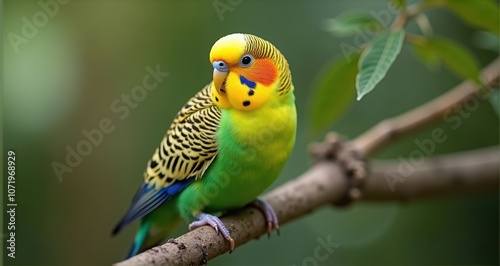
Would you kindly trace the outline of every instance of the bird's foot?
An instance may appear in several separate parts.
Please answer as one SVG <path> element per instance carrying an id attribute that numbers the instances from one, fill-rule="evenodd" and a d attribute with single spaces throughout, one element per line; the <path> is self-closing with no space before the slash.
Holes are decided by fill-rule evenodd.
<path id="1" fill-rule="evenodd" d="M 189 224 L 189 230 L 191 231 L 199 227 L 206 225 L 212 226 L 217 233 L 217 234 L 221 233 L 228 242 L 229 240 L 230 248 L 230 252 L 232 252 L 235 248 L 235 242 L 231 236 L 229 231 L 223 223 L 218 217 L 213 215 L 207 214 L 201 212 L 194 217 L 198 219 L 199 220 L 193 222 Z"/>
<path id="2" fill-rule="evenodd" d="M 280 233 L 279 228 L 279 222 L 276 214 L 274 210 L 270 204 L 263 200 L 263 199 L 258 198 L 248 205 L 258 208 L 264 215 L 267 222 L 267 226 L 268 236 L 269 238 L 273 229 L 277 229 L 276 230 L 279 236 Z"/>

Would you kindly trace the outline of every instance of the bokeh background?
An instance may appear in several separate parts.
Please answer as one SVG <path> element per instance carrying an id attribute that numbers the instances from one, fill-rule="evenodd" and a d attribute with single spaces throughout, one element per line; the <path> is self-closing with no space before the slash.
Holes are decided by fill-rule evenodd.
<path id="1" fill-rule="evenodd" d="M 322 134 L 312 134 L 308 122 L 313 84 L 318 74 L 329 61 L 342 55 L 340 43 L 354 44 L 353 38 L 336 38 L 322 28 L 322 21 L 349 10 L 375 11 L 387 10 L 387 0 L 327 1 L 242 1 L 219 16 L 212 1 L 117 1 L 96 1 L 68 0 L 41 28 L 15 51 L 8 33 L 21 35 L 25 17 L 32 22 L 34 15 L 43 10 L 37 1 L 5 0 L 3 4 L 2 58 L 3 116 L 3 157 L 10 148 L 16 152 L 17 173 L 16 260 L 6 259 L 3 247 L 4 264 L 29 265 L 108 265 L 124 258 L 135 232 L 135 224 L 113 239 L 110 231 L 126 209 L 141 180 L 146 163 L 163 136 L 176 112 L 190 96 L 211 80 L 212 68 L 208 61 L 208 53 L 213 43 L 220 37 L 233 32 L 253 33 L 274 43 L 287 58 L 291 66 L 295 86 L 299 123 L 297 144 L 290 160 L 282 174 L 273 186 L 278 186 L 306 170 L 310 164 L 306 144 L 322 138 Z M 346 209 L 326 207 L 283 227 L 280 237 L 262 238 L 238 248 L 233 254 L 221 256 L 213 261 L 213 265 L 302 265 L 320 243 L 318 239 L 328 239 L 341 245 L 323 261 L 317 261 L 318 265 L 429 264 L 497 264 L 499 255 L 498 208 L 498 193 L 485 195 L 388 203 L 358 203 Z M 352 106 L 337 123 L 329 127 L 352 139 L 382 119 L 402 113 L 441 94 L 461 81 L 443 69 L 432 72 L 416 61 L 408 47 L 404 47 L 400 56 L 376 90 Z M 434 127 L 442 127 L 448 136 L 446 143 L 437 145 L 435 154 L 447 153 L 499 144 L 499 119 L 486 100 L 455 130 L 444 121 L 397 142 L 375 155 L 376 160 L 407 156 L 415 147 L 412 140 L 427 138 Z M 497 53 L 479 48 L 475 43 L 476 30 L 468 27 L 454 15 L 443 10 L 432 10 L 429 14 L 435 33 L 459 41 L 477 56 L 482 67 L 493 60 Z M 58 179 L 52 166 L 55 161 L 64 164 L 68 146 L 75 150 L 79 142 L 86 139 L 82 131 L 96 129 L 103 118 L 109 118 L 115 127 L 78 165 Z M 147 75 L 146 66 L 156 67 L 170 74 L 123 118 L 111 109 L 111 103 L 131 91 Z M 417 27 L 411 22 L 407 29 L 418 33 Z M 174 232 L 174 236 L 186 231 L 185 225 Z"/>

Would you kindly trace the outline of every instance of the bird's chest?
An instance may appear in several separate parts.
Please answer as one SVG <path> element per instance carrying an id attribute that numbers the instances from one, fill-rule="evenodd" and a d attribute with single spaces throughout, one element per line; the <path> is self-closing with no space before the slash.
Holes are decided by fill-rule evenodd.
<path id="1" fill-rule="evenodd" d="M 239 164 L 249 166 L 246 168 L 259 168 L 267 171 L 280 166 L 285 163 L 292 149 L 295 139 L 295 128 L 296 124 L 294 112 L 287 112 L 288 108 L 278 108 L 264 112 L 255 112 L 250 114 L 242 113 L 233 113 L 229 114 L 223 113 L 222 117 L 221 126 L 218 135 L 219 144 L 218 148 L 221 153 L 228 154 L 230 159 L 237 160 Z"/>
<path id="2" fill-rule="evenodd" d="M 242 117 L 231 117 L 235 114 L 223 115 L 217 136 L 218 140 L 218 155 L 211 173 L 218 176 L 220 184 L 224 185 L 224 189 L 220 190 L 221 201 L 214 199 L 211 204 L 214 209 L 232 207 L 239 207 L 254 199 L 273 183 L 280 173 L 289 156 L 295 140 L 295 112 L 287 119 L 273 119 L 273 117 L 245 117 L 248 119 L 239 119 Z M 235 206 L 221 206 L 227 204 Z"/>

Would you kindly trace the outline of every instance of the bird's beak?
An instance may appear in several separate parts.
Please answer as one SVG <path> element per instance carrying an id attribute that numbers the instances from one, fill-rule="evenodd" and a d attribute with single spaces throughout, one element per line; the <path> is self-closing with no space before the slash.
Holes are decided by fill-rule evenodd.
<path id="1" fill-rule="evenodd" d="M 229 72 L 222 72 L 214 68 L 213 77 L 213 79 L 214 85 L 220 95 L 221 94 L 225 93 L 225 88 L 222 88 L 223 84 L 226 79 Z"/>

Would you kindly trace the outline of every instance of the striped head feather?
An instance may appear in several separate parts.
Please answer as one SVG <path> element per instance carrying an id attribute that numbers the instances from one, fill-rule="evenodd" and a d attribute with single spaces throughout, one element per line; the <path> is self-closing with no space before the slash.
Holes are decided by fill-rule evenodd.
<path id="1" fill-rule="evenodd" d="M 291 80 L 291 75 L 287 61 L 278 49 L 269 42 L 253 35 L 236 33 L 225 36 L 218 40 L 213 46 L 210 53 L 210 60 L 214 69 L 214 79 L 212 83 L 212 88 L 211 95 L 213 102 L 221 108 L 226 109 L 235 109 L 243 111 L 250 111 L 258 109 L 267 104 L 273 104 L 278 102 L 293 92 L 293 88 Z"/>

